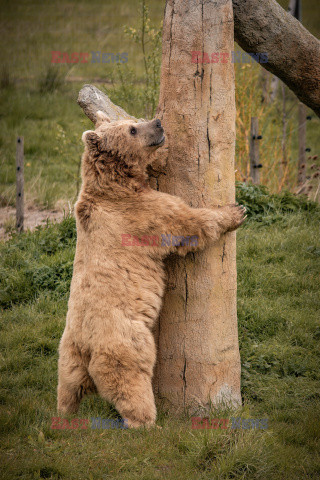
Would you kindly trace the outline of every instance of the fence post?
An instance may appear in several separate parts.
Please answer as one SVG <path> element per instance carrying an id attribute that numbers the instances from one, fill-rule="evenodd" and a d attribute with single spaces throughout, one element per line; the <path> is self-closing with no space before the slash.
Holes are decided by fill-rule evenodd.
<path id="1" fill-rule="evenodd" d="M 299 20 L 301 23 L 302 13 L 302 8 L 300 0 L 290 0 L 289 3 L 288 9 L 289 13 Z"/>
<path id="2" fill-rule="evenodd" d="M 298 168 L 298 186 L 302 187 L 306 180 L 306 121 L 306 106 L 301 102 L 299 102 L 298 119 L 298 126 L 299 124 L 298 131 L 299 147 Z"/>
<path id="3" fill-rule="evenodd" d="M 259 184 L 260 180 L 260 168 L 263 166 L 259 162 L 259 140 L 263 137 L 258 134 L 258 117 L 251 117 L 250 140 L 250 175 L 253 184 Z"/>
<path id="4" fill-rule="evenodd" d="M 16 227 L 18 232 L 22 232 L 24 228 L 24 137 L 17 137 L 16 156 Z"/>

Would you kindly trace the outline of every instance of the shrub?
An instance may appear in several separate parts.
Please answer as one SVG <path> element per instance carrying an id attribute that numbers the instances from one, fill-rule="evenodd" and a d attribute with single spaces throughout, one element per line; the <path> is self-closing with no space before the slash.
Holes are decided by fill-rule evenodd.
<path id="1" fill-rule="evenodd" d="M 288 191 L 284 191 L 279 194 L 270 194 L 266 186 L 249 184 L 237 182 L 236 189 L 236 197 L 238 202 L 246 207 L 248 218 L 253 218 L 257 221 L 265 223 L 271 223 L 281 218 L 281 215 L 288 213 L 297 213 L 302 211 L 316 215 L 320 215 L 320 206 L 303 195 L 299 196 L 295 195 Z"/>

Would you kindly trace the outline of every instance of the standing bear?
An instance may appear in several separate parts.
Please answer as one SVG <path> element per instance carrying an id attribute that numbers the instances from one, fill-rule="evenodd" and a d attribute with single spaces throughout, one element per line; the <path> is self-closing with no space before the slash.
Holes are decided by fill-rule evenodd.
<path id="1" fill-rule="evenodd" d="M 156 349 L 152 331 L 160 311 L 165 284 L 164 258 L 171 253 L 184 254 L 204 248 L 211 242 L 216 242 L 223 233 L 237 229 L 243 222 L 245 209 L 236 205 L 230 205 L 219 208 L 192 208 L 177 197 L 151 189 L 148 185 L 147 166 L 152 163 L 153 152 L 165 142 L 164 131 L 159 120 L 137 123 L 131 120 L 111 122 L 104 113 L 98 111 L 95 131 L 84 131 L 82 138 L 85 148 L 82 160 L 82 187 L 75 209 L 77 229 L 77 243 L 66 324 L 59 349 L 58 411 L 65 415 L 77 412 L 82 397 L 88 392 L 98 392 L 103 398 L 112 403 L 130 427 L 149 426 L 155 424 L 156 410 L 152 388 L 152 379 L 156 356 Z"/>

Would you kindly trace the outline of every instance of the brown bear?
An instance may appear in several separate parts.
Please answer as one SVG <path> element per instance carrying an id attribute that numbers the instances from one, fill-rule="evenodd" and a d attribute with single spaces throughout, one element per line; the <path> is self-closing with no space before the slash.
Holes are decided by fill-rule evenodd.
<path id="1" fill-rule="evenodd" d="M 203 248 L 226 232 L 234 230 L 243 223 L 245 209 L 237 205 L 230 205 L 219 208 L 192 208 L 179 198 L 150 188 L 146 171 L 147 167 L 152 161 L 152 153 L 165 142 L 164 131 L 159 120 L 137 123 L 131 120 L 111 122 L 104 113 L 98 111 L 95 131 L 85 131 L 82 137 L 85 147 L 82 159 L 82 187 L 75 209 L 77 229 L 77 243 L 66 324 L 59 348 L 58 410 L 63 414 L 75 413 L 84 394 L 97 391 L 103 398 L 112 403 L 130 427 L 149 426 L 155 424 L 156 410 L 152 388 L 153 370 L 156 358 L 156 349 L 152 331 L 160 311 L 165 283 L 164 258 L 171 253 L 185 254 Z"/>

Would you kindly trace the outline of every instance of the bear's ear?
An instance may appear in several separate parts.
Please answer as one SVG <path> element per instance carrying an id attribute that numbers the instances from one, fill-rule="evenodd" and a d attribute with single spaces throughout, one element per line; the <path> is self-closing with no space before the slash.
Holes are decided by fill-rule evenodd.
<path id="1" fill-rule="evenodd" d="M 96 117 L 95 127 L 97 127 L 103 123 L 106 122 L 110 123 L 111 122 L 110 118 L 103 112 L 104 111 L 98 110 L 95 115 Z"/>
<path id="2" fill-rule="evenodd" d="M 89 131 L 85 131 L 82 135 L 82 140 L 85 145 L 92 151 L 97 151 L 99 150 L 99 146 L 100 138 L 97 134 L 97 133 L 91 130 L 87 130 Z"/>

